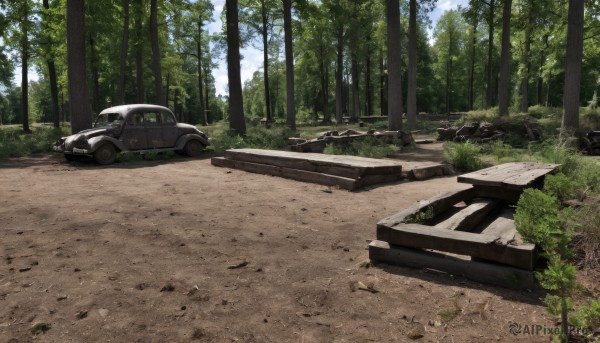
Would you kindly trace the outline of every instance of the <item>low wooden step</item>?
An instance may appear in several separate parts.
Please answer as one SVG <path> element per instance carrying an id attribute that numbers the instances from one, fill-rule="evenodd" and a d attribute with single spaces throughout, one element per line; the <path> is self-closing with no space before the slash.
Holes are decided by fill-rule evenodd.
<path id="1" fill-rule="evenodd" d="M 395 161 L 366 158 L 354 156 L 336 155 L 330 155 L 314 153 L 300 153 L 284 151 L 255 149 L 233 149 L 225 151 L 225 157 L 232 160 L 276 166 L 287 168 L 327 174 L 349 178 L 357 179 L 366 175 L 396 174 L 401 176 L 402 168 L 402 163 Z"/>
<path id="2" fill-rule="evenodd" d="M 388 263 L 394 265 L 405 266 L 415 268 L 426 268 L 441 271 L 455 275 L 460 275 L 475 281 L 509 288 L 522 289 L 532 288 L 534 284 L 534 272 L 511 267 L 478 261 L 474 261 L 429 251 L 393 246 L 386 242 L 378 240 L 374 240 L 369 245 L 369 256 L 372 261 Z"/>
<path id="3" fill-rule="evenodd" d="M 396 245 L 412 248 L 432 249 L 440 251 L 469 256 L 496 262 L 528 270 L 533 270 L 536 260 L 535 245 L 526 243 L 519 245 L 506 244 L 505 240 L 498 236 L 443 229 L 417 224 L 410 224 L 402 223 L 392 227 L 387 227 L 383 225 L 377 225 L 377 239 Z"/>
<path id="4" fill-rule="evenodd" d="M 350 190 L 354 190 L 360 187 L 360 181 L 355 179 L 317 172 L 296 169 L 285 167 L 271 165 L 237 160 L 221 157 L 215 157 L 211 159 L 212 166 L 225 167 L 242 170 L 255 173 L 264 174 L 282 177 L 300 181 L 315 183 L 328 186 L 338 186 L 343 189 Z"/>

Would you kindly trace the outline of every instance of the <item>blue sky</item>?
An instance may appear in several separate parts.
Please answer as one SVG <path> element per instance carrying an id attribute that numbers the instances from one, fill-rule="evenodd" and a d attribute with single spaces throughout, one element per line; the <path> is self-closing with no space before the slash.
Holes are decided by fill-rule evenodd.
<path id="1" fill-rule="evenodd" d="M 262 52 L 252 47 L 248 47 L 241 50 L 243 58 L 241 65 L 241 72 L 242 82 L 249 80 L 254 72 L 262 67 Z M 228 93 L 227 87 L 228 81 L 227 75 L 226 60 L 223 55 L 218 61 L 218 67 L 212 72 L 215 78 L 216 88 L 216 93 L 224 95 Z M 468 4 L 468 0 L 438 0 L 435 9 L 430 14 L 433 29 L 439 18 L 444 12 L 452 9 L 456 9 L 459 5 L 464 7 Z M 222 27 L 220 16 L 223 10 L 225 0 L 213 0 L 214 10 L 213 16 L 214 22 L 210 23 L 207 27 L 211 34 L 220 31 Z M 21 82 L 20 70 L 15 72 L 14 81 L 18 86 Z M 38 77 L 33 70 L 30 78 L 37 81 Z M 432 29 L 429 29 L 430 42 L 432 39 Z"/>

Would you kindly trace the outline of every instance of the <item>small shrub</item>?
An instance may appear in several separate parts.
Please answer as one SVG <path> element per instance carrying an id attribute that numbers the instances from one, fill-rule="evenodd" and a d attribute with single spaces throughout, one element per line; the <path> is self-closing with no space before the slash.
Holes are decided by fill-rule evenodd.
<path id="1" fill-rule="evenodd" d="M 223 131 L 218 133 L 211 137 L 210 142 L 213 149 L 218 152 L 223 152 L 229 149 L 243 148 L 245 145 L 244 139 L 240 136 L 227 131 Z"/>
<path id="2" fill-rule="evenodd" d="M 514 219 L 517 231 L 525 241 L 535 244 L 548 254 L 563 254 L 567 252 L 567 246 L 569 238 L 565 232 L 561 229 L 558 214 L 559 204 L 557 198 L 546 194 L 539 190 L 530 188 L 525 190 L 518 201 Z"/>
<path id="3" fill-rule="evenodd" d="M 600 328 L 600 300 L 595 300 L 581 307 L 577 313 L 572 319 L 572 322 L 575 327 L 585 329 L 595 329 Z"/>
<path id="4" fill-rule="evenodd" d="M 445 147 L 445 156 L 450 159 L 451 162 L 457 170 L 464 171 L 472 171 L 480 169 L 483 167 L 483 163 L 478 156 L 481 150 L 481 147 L 468 141 L 463 143 L 448 143 Z"/>
<path id="5" fill-rule="evenodd" d="M 8 127 L 4 128 L 0 128 L 0 158 L 7 157 L 20 157 L 36 153 L 45 152 L 50 151 L 52 144 L 56 142 L 60 137 L 68 135 L 67 128 L 39 127 L 32 127 L 32 133 L 25 133 L 18 127 Z"/>
<path id="6" fill-rule="evenodd" d="M 571 199 L 575 196 L 576 190 L 576 184 L 573 180 L 562 173 L 559 173 L 555 175 L 550 174 L 545 176 L 544 185 L 544 192 L 557 198 L 562 202 Z"/>
<path id="7" fill-rule="evenodd" d="M 398 151 L 398 147 L 393 144 L 388 144 L 373 137 L 366 137 L 365 139 L 353 141 L 351 144 L 346 145 L 328 144 L 324 151 L 325 154 L 342 155 L 349 155 L 373 158 L 382 158 L 395 155 Z"/>

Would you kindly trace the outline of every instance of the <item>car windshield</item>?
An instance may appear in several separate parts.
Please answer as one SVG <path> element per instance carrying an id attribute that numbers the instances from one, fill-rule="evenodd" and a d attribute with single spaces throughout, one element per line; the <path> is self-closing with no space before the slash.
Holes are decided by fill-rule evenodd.
<path id="1" fill-rule="evenodd" d="M 95 122 L 94 127 L 103 127 L 107 126 L 112 127 L 116 127 L 121 125 L 123 121 L 123 116 L 119 113 L 101 113 L 97 118 Z"/>

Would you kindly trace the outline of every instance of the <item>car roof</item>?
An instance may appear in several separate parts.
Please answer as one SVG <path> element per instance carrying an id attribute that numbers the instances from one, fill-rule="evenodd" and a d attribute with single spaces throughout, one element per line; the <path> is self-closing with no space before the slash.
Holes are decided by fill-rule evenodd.
<path id="1" fill-rule="evenodd" d="M 124 115 L 130 112 L 137 110 L 148 110 L 152 111 L 165 110 L 172 113 L 168 108 L 162 106 L 149 104 L 128 104 L 126 105 L 121 105 L 107 108 L 100 112 L 100 114 L 107 113 L 119 113 Z"/>

